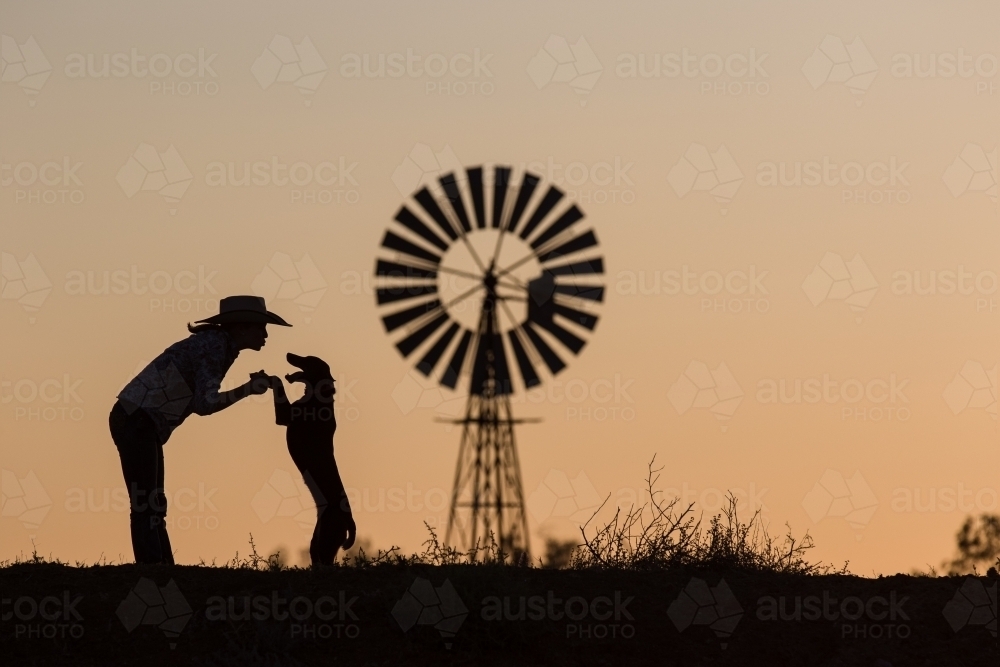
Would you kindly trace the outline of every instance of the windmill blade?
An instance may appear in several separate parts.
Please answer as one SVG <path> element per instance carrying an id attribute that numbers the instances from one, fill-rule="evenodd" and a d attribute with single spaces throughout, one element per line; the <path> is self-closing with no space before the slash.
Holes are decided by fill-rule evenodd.
<path id="1" fill-rule="evenodd" d="M 440 359 L 443 355 L 447 347 L 458 331 L 460 327 L 457 323 L 453 322 L 449 328 L 444 332 L 427 352 L 417 365 L 417 369 L 425 376 L 429 376 Z"/>
<path id="2" fill-rule="evenodd" d="M 428 313 L 440 307 L 442 302 L 436 298 L 432 300 L 385 316 L 382 319 L 387 332 L 391 332 Z"/>
<path id="3" fill-rule="evenodd" d="M 586 249 L 597 245 L 596 235 L 590 230 L 546 252 L 538 257 L 538 261 L 543 264 L 548 261 Z"/>
<path id="4" fill-rule="evenodd" d="M 441 384 L 454 390 L 456 386 L 469 349 L 472 336 L 471 330 L 465 330 L 441 379 Z"/>
<path id="5" fill-rule="evenodd" d="M 548 331 L 575 354 L 579 354 L 585 344 L 585 341 L 555 322 L 553 319 L 540 319 L 535 323 Z"/>
<path id="6" fill-rule="evenodd" d="M 380 305 L 425 296 L 432 294 L 437 294 L 437 284 L 425 284 L 423 285 L 403 285 L 392 287 L 383 287 L 377 289 L 377 303 Z"/>
<path id="7" fill-rule="evenodd" d="M 532 248 L 536 250 L 545 243 L 558 235 L 583 218 L 584 215 L 575 204 L 566 211 L 551 225 L 543 232 L 530 244 Z"/>
<path id="8" fill-rule="evenodd" d="M 431 321 L 418 329 L 408 336 L 399 342 L 396 346 L 404 357 L 407 357 L 449 319 L 447 313 L 443 313 Z"/>
<path id="9" fill-rule="evenodd" d="M 466 170 L 473 201 L 473 206 L 476 217 L 477 227 L 480 229 L 486 228 L 485 205 L 483 185 L 483 171 L 481 167 Z"/>
<path id="10" fill-rule="evenodd" d="M 454 173 L 443 175 L 438 181 L 444 190 L 447 198 L 460 222 L 462 229 L 466 232 L 470 232 L 471 228 L 469 220 L 461 194 Z"/>
<path id="11" fill-rule="evenodd" d="M 563 275 L 573 275 L 604 274 L 603 258 L 592 259 L 551 268 L 546 268 L 546 271 L 556 276 Z"/>
<path id="12" fill-rule="evenodd" d="M 458 236 L 451 223 L 439 206 L 437 201 L 426 187 L 416 193 L 414 197 L 424 210 L 435 222 L 441 229 L 452 241 L 456 240 Z"/>
<path id="13" fill-rule="evenodd" d="M 554 186 L 551 186 L 518 236 L 525 240 L 563 197 L 563 192 Z"/>
<path id="14" fill-rule="evenodd" d="M 604 286 L 596 285 L 583 285 L 557 284 L 555 287 L 555 292 L 561 294 L 597 302 L 603 302 L 604 294 Z"/>
<path id="15" fill-rule="evenodd" d="M 555 312 L 570 321 L 592 331 L 596 326 L 598 319 L 596 316 L 590 314 L 562 304 L 556 303 L 554 307 Z"/>
<path id="16" fill-rule="evenodd" d="M 436 265 L 440 263 L 441 257 L 399 236 L 387 230 L 382 242 L 382 246 L 386 248 L 395 250 L 416 257 L 423 259 Z"/>
<path id="17" fill-rule="evenodd" d="M 502 223 L 502 216 L 511 172 L 511 168 L 499 166 L 495 168 L 492 225 L 493 228 L 500 228 Z"/>
<path id="18" fill-rule="evenodd" d="M 437 279 L 437 272 L 432 270 L 379 259 L 376 266 L 376 275 L 389 278 L 404 279 Z"/>
<path id="19" fill-rule="evenodd" d="M 534 368 L 532 363 L 520 341 L 515 329 L 508 332 L 508 337 L 522 375 L 526 390 L 538 385 L 542 382 L 541 381 Z"/>
<path id="20" fill-rule="evenodd" d="M 428 227 L 405 206 L 402 206 L 394 219 L 407 228 L 443 251 L 447 251 L 449 245 L 443 240 L 432 230 Z"/>
<path id="21" fill-rule="evenodd" d="M 508 224 L 507 231 L 514 233 L 527 206 L 540 180 L 539 178 L 529 173 L 525 173 L 523 177 L 518 196 Z"/>
<path id="22" fill-rule="evenodd" d="M 523 324 L 523 329 L 550 371 L 554 375 L 561 371 L 565 367 L 565 363 L 560 358 L 534 329 L 531 322 L 528 321 Z"/>

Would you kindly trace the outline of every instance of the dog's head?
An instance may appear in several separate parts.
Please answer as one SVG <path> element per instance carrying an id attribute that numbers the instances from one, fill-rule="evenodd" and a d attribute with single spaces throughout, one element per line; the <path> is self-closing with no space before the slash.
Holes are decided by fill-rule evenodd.
<path id="1" fill-rule="evenodd" d="M 302 382 L 313 389 L 327 385 L 331 387 L 332 393 L 336 393 L 330 368 L 326 362 L 316 356 L 300 356 L 289 352 L 285 358 L 292 365 L 300 369 L 299 371 L 286 375 L 285 378 L 289 383 Z"/>

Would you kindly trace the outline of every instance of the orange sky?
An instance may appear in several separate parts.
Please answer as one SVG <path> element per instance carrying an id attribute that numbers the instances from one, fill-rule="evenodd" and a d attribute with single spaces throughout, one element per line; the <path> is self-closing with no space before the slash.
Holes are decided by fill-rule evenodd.
<path id="1" fill-rule="evenodd" d="M 999 6 L 993 2 L 768 3 L 763 6 L 557 3 L 399 5 L 395 3 L 211 3 L 71 5 L 53 2 L 5 2 L 0 9 L 4 70 L 0 91 L 0 251 L 3 255 L 0 344 L 0 465 L 3 471 L 0 560 L 37 549 L 68 561 L 131 556 L 120 468 L 106 416 L 124 382 L 228 294 L 259 293 L 295 327 L 274 330 L 263 352 L 243 352 L 226 381 L 235 386 L 260 367 L 284 375 L 286 351 L 325 357 L 339 377 L 337 455 L 361 533 L 379 547 L 420 548 L 427 522 L 444 523 L 460 433 L 434 420 L 463 410 L 463 395 L 425 386 L 382 329 L 371 276 L 381 236 L 421 176 L 452 165 L 507 164 L 536 173 L 570 193 L 601 241 L 607 295 L 596 330 L 567 370 L 513 403 L 518 416 L 543 418 L 517 433 L 534 553 L 546 535 L 569 536 L 606 494 L 623 505 L 640 496 L 646 464 L 656 454 L 662 487 L 711 512 L 729 488 L 781 532 L 785 523 L 816 538 L 815 556 L 867 575 L 935 565 L 951 554 L 954 533 L 968 512 L 997 511 L 1000 454 L 996 394 L 1000 320 L 1000 211 L 997 204 Z M 253 536 L 262 550 L 303 548 L 312 524 L 296 522 L 297 477 L 266 395 L 209 418 L 189 418 L 165 447 L 172 540 L 180 563 L 228 559 Z M 161 181 L 133 168 L 152 154 L 167 166 Z M 257 180 L 239 185 L 248 162 Z"/>

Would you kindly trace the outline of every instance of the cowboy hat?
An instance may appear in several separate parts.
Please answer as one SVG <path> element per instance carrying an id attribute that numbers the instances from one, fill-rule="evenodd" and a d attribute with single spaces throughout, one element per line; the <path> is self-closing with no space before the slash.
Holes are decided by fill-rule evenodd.
<path id="1" fill-rule="evenodd" d="M 220 314 L 198 321 L 198 323 L 223 324 L 238 323 L 254 323 L 273 324 L 288 327 L 292 326 L 279 316 L 267 310 L 265 305 L 265 301 L 263 297 L 239 295 L 226 297 L 220 300 Z"/>

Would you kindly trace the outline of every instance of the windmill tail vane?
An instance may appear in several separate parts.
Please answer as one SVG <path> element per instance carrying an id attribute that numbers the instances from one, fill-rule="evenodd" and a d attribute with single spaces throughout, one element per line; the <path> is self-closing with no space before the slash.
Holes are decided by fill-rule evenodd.
<path id="1" fill-rule="evenodd" d="M 565 350 L 577 356 L 599 320 L 593 311 L 604 301 L 604 286 L 595 281 L 604 273 L 603 258 L 595 254 L 598 243 L 594 230 L 579 230 L 585 214 L 554 185 L 544 187 L 540 178 L 526 171 L 516 180 L 510 167 L 468 167 L 462 175 L 448 173 L 418 190 L 398 211 L 383 238 L 381 256 L 376 260 L 376 303 L 383 311 L 382 322 L 403 358 L 414 359 L 417 371 L 448 389 L 469 388 L 464 419 L 454 421 L 463 425 L 445 542 L 473 553 L 485 539 L 495 539 L 502 552 L 515 560 L 530 555 L 526 512 L 514 431 L 515 420 L 511 408 L 510 394 L 539 385 L 544 374 L 554 376 L 566 368 Z"/>

